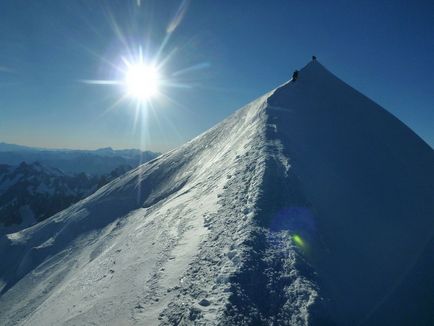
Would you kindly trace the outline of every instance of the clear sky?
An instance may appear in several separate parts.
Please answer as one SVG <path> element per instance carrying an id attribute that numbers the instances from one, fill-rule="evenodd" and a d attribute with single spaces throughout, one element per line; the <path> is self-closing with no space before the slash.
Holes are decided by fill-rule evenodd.
<path id="1" fill-rule="evenodd" d="M 211 0 L 171 1 L 123 0 L 115 1 L 37 0 L 1 0 L 0 5 L 0 141 L 34 146 L 72 148 L 94 148 L 111 146 L 115 148 L 140 148 L 162 151 L 175 147 L 206 130 L 243 105 L 289 79 L 293 70 L 305 66 L 313 53 L 332 72 L 400 118 L 433 147 L 434 143 L 434 1 L 316 1 L 287 0 L 277 1 L 219 1 Z M 115 104 L 124 94 L 124 89 L 118 85 L 97 85 L 83 82 L 87 80 L 109 80 L 119 78 L 122 57 L 137 53 L 141 45 L 146 57 L 165 59 L 161 72 L 164 79 L 174 85 L 163 87 L 159 96 L 137 114 L 135 104 L 130 98 Z"/>

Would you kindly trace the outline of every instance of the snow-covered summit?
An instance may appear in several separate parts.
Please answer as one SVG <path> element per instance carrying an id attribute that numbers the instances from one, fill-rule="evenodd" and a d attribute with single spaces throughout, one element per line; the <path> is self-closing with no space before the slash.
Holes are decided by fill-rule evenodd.
<path id="1" fill-rule="evenodd" d="M 432 149 L 395 117 L 327 71 L 319 62 L 312 62 L 301 70 L 295 83 L 291 81 L 255 100 L 200 136 L 111 182 L 89 197 L 31 228 L 0 238 L 0 324 L 11 325 L 158 325 L 240 325 L 379 324 L 412 321 L 428 324 L 434 320 L 430 307 L 434 297 L 429 277 L 434 270 L 432 261 L 434 221 L 434 155 Z"/>

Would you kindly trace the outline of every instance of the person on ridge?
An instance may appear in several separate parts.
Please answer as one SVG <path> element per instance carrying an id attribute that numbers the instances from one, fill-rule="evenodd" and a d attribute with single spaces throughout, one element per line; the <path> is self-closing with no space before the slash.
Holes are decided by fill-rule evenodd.
<path id="1" fill-rule="evenodd" d="M 312 57 L 312 61 L 315 62 L 317 58 L 314 54 Z"/>
<path id="2" fill-rule="evenodd" d="M 298 72 L 299 74 L 298 70 L 295 70 L 292 76 L 292 81 L 295 82 L 296 81 L 298 77 Z"/>

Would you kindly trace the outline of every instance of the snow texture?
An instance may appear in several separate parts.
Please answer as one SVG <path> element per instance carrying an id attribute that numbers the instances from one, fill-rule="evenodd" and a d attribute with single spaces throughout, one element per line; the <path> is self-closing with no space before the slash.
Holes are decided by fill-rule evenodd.
<path id="1" fill-rule="evenodd" d="M 433 324 L 434 285 L 429 276 L 433 274 L 434 230 L 434 157 L 432 149 L 396 118 L 328 72 L 319 62 L 312 62 L 299 72 L 298 81 L 287 83 L 247 105 L 219 124 L 181 147 L 140 166 L 108 184 L 89 197 L 46 220 L 20 232 L 0 237 L 0 325 L 358 325 L 411 324 L 426 325 Z"/>

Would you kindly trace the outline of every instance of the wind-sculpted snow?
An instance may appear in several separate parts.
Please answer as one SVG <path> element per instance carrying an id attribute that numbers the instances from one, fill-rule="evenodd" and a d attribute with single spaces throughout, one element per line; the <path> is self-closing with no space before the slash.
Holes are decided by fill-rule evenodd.
<path id="1" fill-rule="evenodd" d="M 79 203 L 28 229 L 0 238 L 0 325 L 337 325 L 386 324 L 391 319 L 398 325 L 402 319 L 429 326 L 434 320 L 430 307 L 434 297 L 434 291 L 426 291 L 421 283 L 431 284 L 434 219 L 434 155 L 429 147 L 398 120 L 331 74 L 315 61 L 300 71 L 297 81 L 288 83 L 252 102 L 210 130 L 177 149 L 165 154 L 113 181 Z"/>

